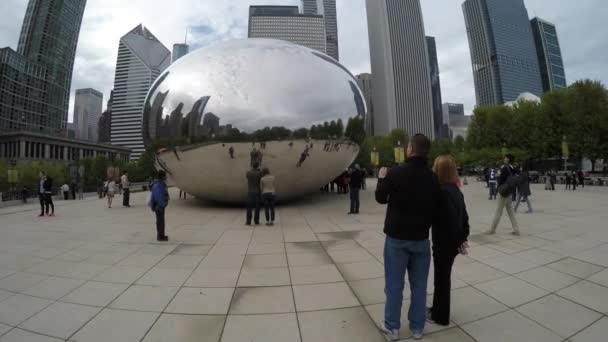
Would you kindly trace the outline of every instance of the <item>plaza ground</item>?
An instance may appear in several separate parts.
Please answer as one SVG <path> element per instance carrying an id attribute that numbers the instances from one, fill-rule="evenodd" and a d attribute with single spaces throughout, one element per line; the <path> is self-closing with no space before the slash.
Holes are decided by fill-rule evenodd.
<path id="1" fill-rule="evenodd" d="M 374 183 L 370 181 L 369 190 L 362 192 L 361 216 L 348 216 L 348 198 L 344 195 L 319 195 L 278 208 L 277 226 L 245 227 L 243 209 L 210 206 L 192 199 L 179 200 L 175 190 L 167 212 L 168 243 L 157 243 L 153 215 L 145 205 L 145 192 L 132 195 L 132 209 L 122 208 L 120 195 L 115 198 L 115 208 L 107 209 L 104 200 L 56 201 L 56 216 L 39 218 L 36 205 L 0 209 L 0 342 L 78 341 L 82 342 L 119 341 L 224 342 L 248 341 L 361 342 L 385 341 L 376 326 L 384 314 L 383 237 L 381 230 L 385 208 L 373 200 Z M 496 236 L 482 235 L 492 220 L 496 202 L 488 201 L 485 187 L 477 182 L 464 187 L 472 228 L 470 256 L 457 258 L 452 283 L 452 323 L 448 328 L 427 324 L 425 340 L 439 342 L 520 342 L 590 342 L 605 341 L 608 331 L 608 188 L 588 188 L 575 192 L 545 192 L 540 185 L 533 187 L 534 214 L 517 214 L 523 236 L 513 237 L 507 217 L 503 217 Z M 407 341 L 407 298 L 404 307 L 402 338 Z M 429 295 L 432 291 L 432 276 L 429 280 Z"/>

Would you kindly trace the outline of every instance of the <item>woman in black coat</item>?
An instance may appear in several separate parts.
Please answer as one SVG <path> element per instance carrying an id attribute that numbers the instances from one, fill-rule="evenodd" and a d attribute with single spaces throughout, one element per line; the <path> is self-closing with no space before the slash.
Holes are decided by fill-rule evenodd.
<path id="1" fill-rule="evenodd" d="M 463 195 L 458 186 L 458 177 L 456 165 L 452 157 L 446 155 L 437 157 L 433 169 L 436 174 L 441 185 L 443 195 L 441 212 L 439 214 L 440 219 L 433 227 L 432 233 L 434 272 L 434 294 L 432 307 L 428 311 L 428 319 L 440 325 L 446 326 L 450 324 L 450 307 L 451 273 L 455 258 L 459 254 L 467 254 L 469 230 L 469 220 Z"/>
<path id="2" fill-rule="evenodd" d="M 518 191 L 518 195 L 514 209 L 514 212 L 516 212 L 521 202 L 524 201 L 527 203 L 528 209 L 527 213 L 532 213 L 532 207 L 529 198 L 531 194 L 530 183 L 530 179 L 527 170 L 524 170 L 521 174 L 521 180 L 517 187 Z"/>

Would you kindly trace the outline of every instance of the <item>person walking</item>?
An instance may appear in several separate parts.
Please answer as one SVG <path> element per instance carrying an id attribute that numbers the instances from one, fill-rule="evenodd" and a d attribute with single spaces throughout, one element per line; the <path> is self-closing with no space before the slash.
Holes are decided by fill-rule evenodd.
<path id="1" fill-rule="evenodd" d="M 514 214 L 511 199 L 513 192 L 516 191 L 515 176 L 511 163 L 513 159 L 513 155 L 507 155 L 504 159 L 504 163 L 497 181 L 499 195 L 497 203 L 497 207 L 491 228 L 485 233 L 491 235 L 496 233 L 496 230 L 504 210 L 506 210 L 512 225 L 513 230 L 512 234 L 518 236 L 520 235 L 519 227 Z M 512 180 L 509 178 L 515 178 Z"/>
<path id="2" fill-rule="evenodd" d="M 273 226 L 275 219 L 275 209 L 276 191 L 274 186 L 275 176 L 271 175 L 268 168 L 264 168 L 261 174 L 260 185 L 262 197 L 262 201 L 264 206 L 265 211 L 266 225 L 269 226 Z"/>
<path id="3" fill-rule="evenodd" d="M 530 180 L 528 171 L 525 168 L 521 175 L 521 180 L 518 186 L 518 194 L 516 202 L 514 209 L 514 212 L 517 212 L 517 210 L 522 201 L 525 201 L 528 207 L 528 211 L 525 213 L 532 213 L 532 207 L 529 198 L 531 195 Z"/>
<path id="4" fill-rule="evenodd" d="M 551 190 L 554 191 L 555 191 L 555 185 L 557 182 L 557 174 L 554 170 L 550 173 L 551 185 Z"/>
<path id="5" fill-rule="evenodd" d="M 124 170 L 123 174 L 121 177 L 121 185 L 123 193 L 123 207 L 125 207 L 129 208 L 130 206 L 130 182 L 128 176 L 128 171 Z"/>
<path id="6" fill-rule="evenodd" d="M 108 208 L 112 208 L 112 204 L 113 200 L 116 190 L 116 185 L 115 181 L 111 178 L 109 178 L 107 182 L 106 189 L 105 188 L 107 198 Z"/>
<path id="7" fill-rule="evenodd" d="M 52 197 L 53 193 L 52 191 L 53 185 L 53 181 L 51 177 L 45 176 L 45 180 L 43 184 L 44 191 L 44 195 L 45 211 L 48 216 L 54 216 L 54 205 Z M 49 214 L 49 206 L 51 210 Z"/>
<path id="8" fill-rule="evenodd" d="M 358 164 L 355 164 L 353 168 L 350 171 L 350 183 L 348 184 L 349 188 L 350 198 L 350 210 L 348 213 L 349 215 L 354 214 L 359 214 L 360 204 L 360 195 L 361 185 L 363 181 L 363 173 Z"/>
<path id="9" fill-rule="evenodd" d="M 251 225 L 253 215 L 253 221 L 255 225 L 259 225 L 260 223 L 259 219 L 261 198 L 260 197 L 261 192 L 260 185 L 261 176 L 260 165 L 258 162 L 254 162 L 251 169 L 246 174 L 248 185 L 248 195 L 247 199 L 246 220 L 246 225 Z"/>
<path id="10" fill-rule="evenodd" d="M 571 174 L 572 186 L 572 190 L 575 191 L 576 191 L 577 183 L 577 177 L 574 171 L 573 170 Z"/>
<path id="11" fill-rule="evenodd" d="M 440 183 L 443 196 L 439 224 L 433 226 L 432 231 L 434 274 L 434 291 L 432 307 L 428 309 L 427 316 L 431 321 L 439 325 L 448 326 L 450 322 L 450 309 L 451 275 L 453 265 L 457 254 L 467 255 L 469 230 L 469 219 L 463 195 L 456 183 L 458 178 L 457 168 L 452 156 L 443 155 L 436 158 L 433 169 Z"/>
<path id="12" fill-rule="evenodd" d="M 24 204 L 27 204 L 27 199 L 29 194 L 29 190 L 27 186 L 23 186 L 22 190 L 21 191 L 22 200 Z"/>
<path id="13" fill-rule="evenodd" d="M 379 171 L 377 188 L 375 194 L 376 201 L 381 204 L 387 204 L 384 232 L 386 236 L 384 249 L 385 289 L 386 299 L 384 321 L 380 324 L 381 329 L 389 340 L 396 341 L 399 337 L 405 273 L 408 273 L 411 293 L 411 302 L 408 315 L 409 327 L 415 340 L 422 339 L 426 318 L 426 291 L 431 257 L 429 235 L 430 228 L 441 216 L 440 210 L 442 194 L 439 182 L 428 165 L 428 155 L 431 143 L 427 137 L 417 133 L 411 140 L 407 148 L 408 159 L 402 164 L 391 169 L 383 168 Z"/>
<path id="14" fill-rule="evenodd" d="M 565 190 L 570 190 L 571 188 L 571 178 L 570 173 L 566 173 L 565 180 Z"/>
<path id="15" fill-rule="evenodd" d="M 69 185 L 66 184 L 68 183 L 64 183 L 61 187 L 62 193 L 63 191 L 64 200 L 68 200 L 69 199 L 69 195 L 70 189 Z"/>
<path id="16" fill-rule="evenodd" d="M 155 212 L 156 219 L 157 241 L 168 241 L 168 237 L 165 233 L 165 210 L 169 201 L 169 196 L 166 183 L 166 171 L 160 170 L 157 175 L 157 179 L 152 182 L 151 189 L 150 200 L 148 204 L 151 209 Z"/>
<path id="17" fill-rule="evenodd" d="M 496 170 L 492 167 L 489 171 L 488 175 L 489 193 L 489 200 L 496 200 L 497 188 L 497 179 Z"/>

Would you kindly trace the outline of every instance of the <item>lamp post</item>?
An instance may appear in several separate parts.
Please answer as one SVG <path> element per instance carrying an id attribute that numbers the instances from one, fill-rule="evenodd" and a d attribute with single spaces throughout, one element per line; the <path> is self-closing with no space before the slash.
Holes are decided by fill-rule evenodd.
<path id="1" fill-rule="evenodd" d="M 562 157 L 564 161 L 564 171 L 567 171 L 567 165 L 570 153 L 569 152 L 569 148 L 566 135 L 564 135 L 562 141 Z"/>

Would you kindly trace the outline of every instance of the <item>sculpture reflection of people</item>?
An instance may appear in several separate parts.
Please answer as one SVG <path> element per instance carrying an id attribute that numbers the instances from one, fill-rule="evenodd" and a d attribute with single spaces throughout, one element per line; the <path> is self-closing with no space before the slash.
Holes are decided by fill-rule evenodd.
<path id="1" fill-rule="evenodd" d="M 305 150 L 304 150 L 300 156 L 300 158 L 296 166 L 297 168 L 301 167 L 303 163 L 307 158 L 309 155 L 309 150 L 308 145 Z"/>
<path id="2" fill-rule="evenodd" d="M 230 146 L 229 150 L 227 151 L 229 151 L 229 155 L 231 159 L 234 159 L 234 150 L 233 146 Z"/>
<path id="3" fill-rule="evenodd" d="M 363 173 L 358 164 L 355 164 L 354 167 L 349 170 L 350 183 L 348 184 L 350 192 L 350 210 L 348 213 L 349 215 L 354 214 L 359 214 L 360 204 L 359 194 L 363 177 Z"/>
<path id="4" fill-rule="evenodd" d="M 450 307 L 451 273 L 455 258 L 459 254 L 467 255 L 469 228 L 469 220 L 463 195 L 457 184 L 458 180 L 457 168 L 452 156 L 442 155 L 435 160 L 433 169 L 440 183 L 443 196 L 438 224 L 433 225 L 433 232 L 432 236 L 433 244 L 434 280 L 434 294 L 432 307 L 428 310 L 427 317 L 432 321 L 437 324 L 446 326 L 450 324 Z"/>
<path id="5" fill-rule="evenodd" d="M 259 167 L 260 164 L 261 166 L 263 156 L 261 152 L 254 147 L 251 152 L 250 155 L 250 164 L 253 168 L 253 165 L 257 163 Z"/>
<path id="6" fill-rule="evenodd" d="M 157 241 L 168 241 L 168 237 L 165 233 L 165 210 L 168 204 L 169 196 L 166 183 L 165 184 L 166 176 L 166 172 L 161 169 L 158 173 L 157 179 L 152 182 L 150 198 L 148 205 L 155 213 L 156 219 Z"/>
<path id="7" fill-rule="evenodd" d="M 260 165 L 258 162 L 253 162 L 252 169 L 247 172 L 246 176 L 248 184 L 247 210 L 246 215 L 246 225 L 251 225 L 252 217 L 253 213 L 253 221 L 255 225 L 259 225 L 260 204 L 261 200 L 260 196 L 261 190 L 260 188 L 261 172 L 259 169 Z"/>
<path id="8" fill-rule="evenodd" d="M 275 176 L 271 175 L 268 168 L 263 168 L 261 175 L 260 185 L 261 191 L 262 201 L 264 205 L 266 222 L 266 226 L 270 226 L 274 225 L 275 215 L 275 205 L 276 193 L 274 185 Z"/>

